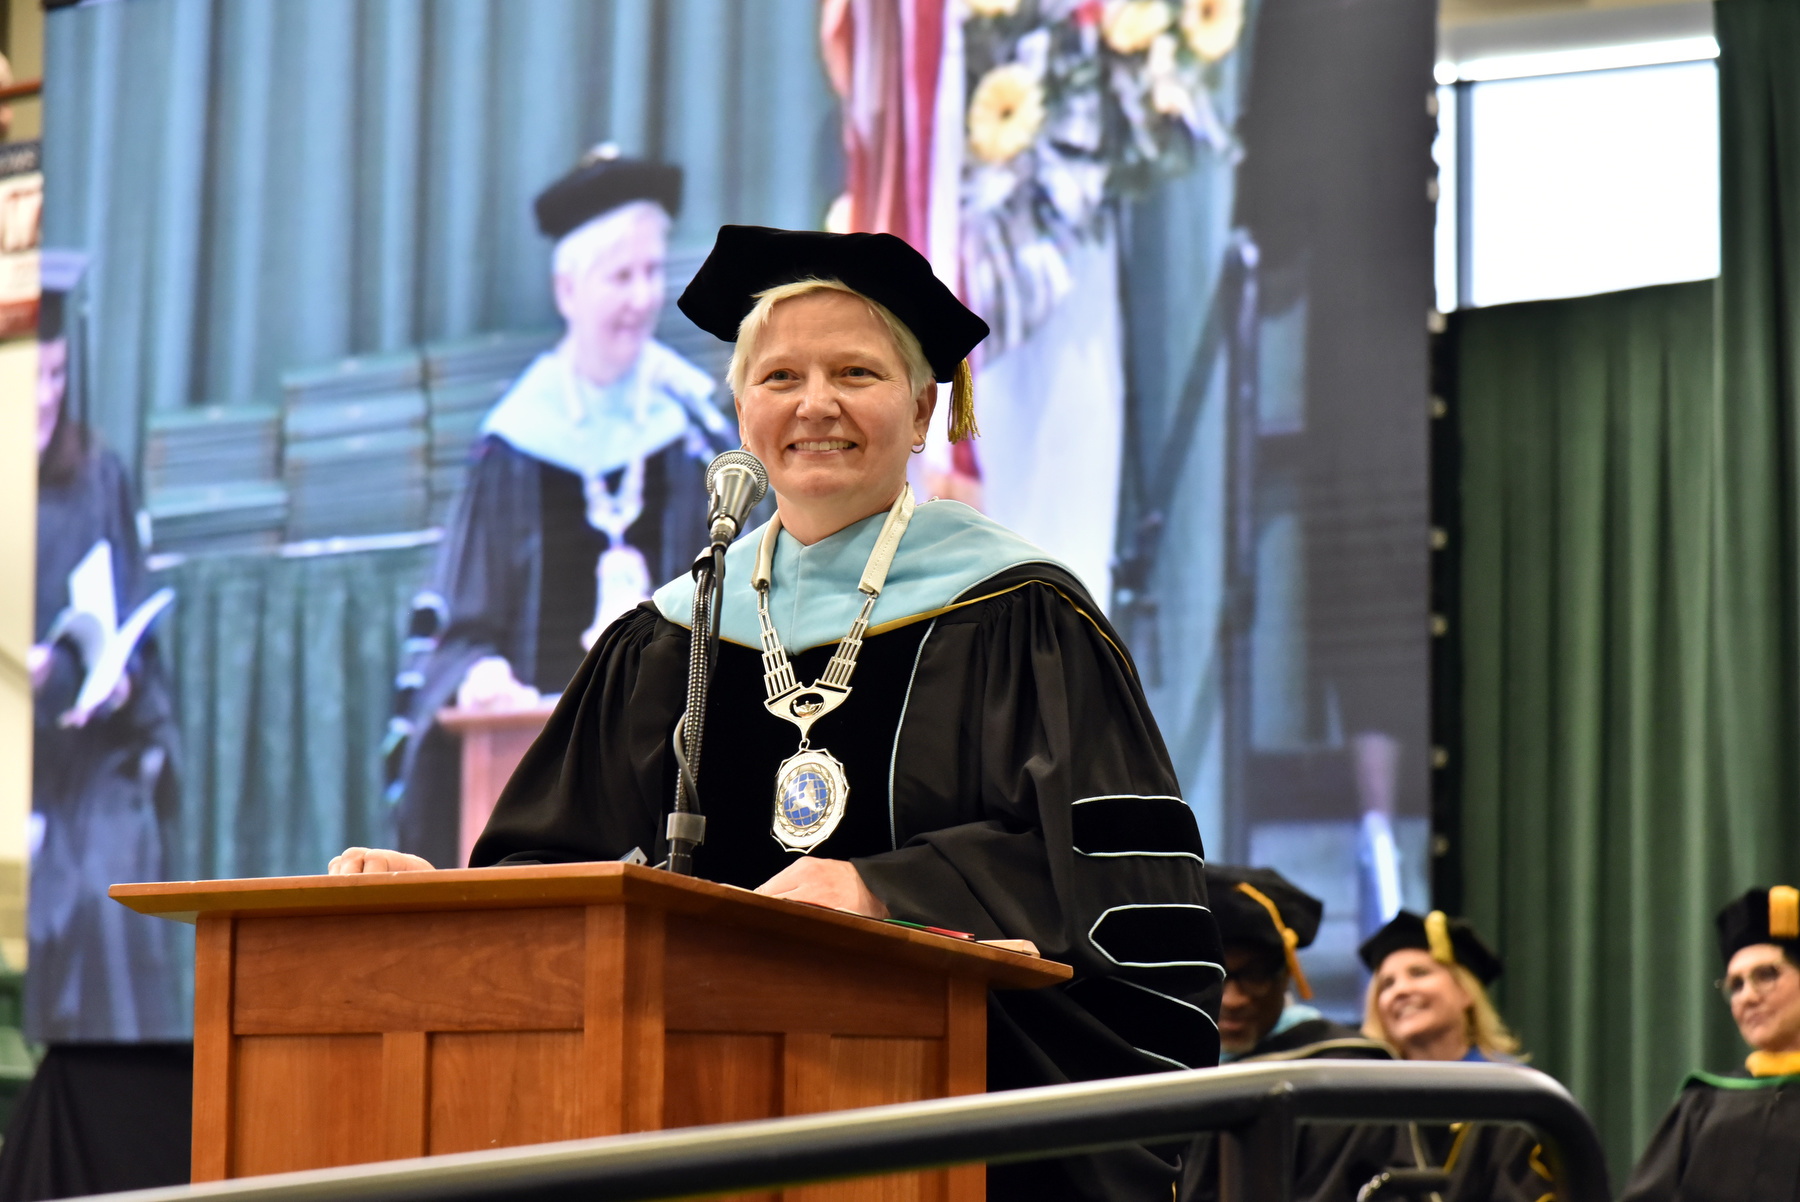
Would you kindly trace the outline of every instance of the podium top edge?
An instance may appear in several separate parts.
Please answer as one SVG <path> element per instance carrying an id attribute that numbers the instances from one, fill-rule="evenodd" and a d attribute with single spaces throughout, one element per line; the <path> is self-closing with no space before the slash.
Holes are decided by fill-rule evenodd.
<path id="1" fill-rule="evenodd" d="M 955 974 L 982 977 L 994 988 L 1038 988 L 1070 979 L 1073 969 L 1061 963 L 808 904 L 764 896 L 745 889 L 620 862 L 586 862 L 413 872 L 115 884 L 109 890 L 110 897 L 138 913 L 191 923 L 206 917 L 260 918 L 603 905 L 631 905 L 843 947 L 854 943 L 873 953 L 897 954 L 904 959 L 923 957 Z"/>

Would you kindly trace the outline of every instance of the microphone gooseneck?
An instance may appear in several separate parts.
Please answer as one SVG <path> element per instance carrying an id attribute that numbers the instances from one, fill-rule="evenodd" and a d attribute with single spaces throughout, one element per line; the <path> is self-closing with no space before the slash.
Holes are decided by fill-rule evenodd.
<path id="1" fill-rule="evenodd" d="M 768 474 L 763 464 L 749 451 L 732 450 L 715 457 L 707 472 L 709 546 L 698 555 L 692 568 L 695 587 L 691 621 L 687 705 L 671 737 L 679 774 L 673 808 L 665 825 L 669 871 L 692 876 L 694 849 L 705 841 L 705 819 L 700 809 L 697 782 L 710 677 L 716 657 L 725 572 L 725 548 L 740 534 L 751 510 L 768 492 Z"/>

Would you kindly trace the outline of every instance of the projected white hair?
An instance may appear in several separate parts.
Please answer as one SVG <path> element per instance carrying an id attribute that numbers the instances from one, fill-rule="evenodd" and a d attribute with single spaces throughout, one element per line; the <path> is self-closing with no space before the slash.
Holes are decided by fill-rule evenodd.
<path id="1" fill-rule="evenodd" d="M 646 215 L 653 217 L 665 238 L 672 223 L 668 213 L 654 201 L 638 200 L 608 211 L 580 225 L 556 242 L 553 254 L 553 270 L 556 275 L 578 278 L 586 274 L 596 260 L 635 230 L 639 219 Z"/>

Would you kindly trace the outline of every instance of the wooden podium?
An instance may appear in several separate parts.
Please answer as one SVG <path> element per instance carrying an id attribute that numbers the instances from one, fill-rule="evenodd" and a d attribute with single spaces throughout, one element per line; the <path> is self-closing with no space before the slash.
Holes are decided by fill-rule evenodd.
<path id="1" fill-rule="evenodd" d="M 589 863 L 393 874 L 114 885 L 112 896 L 138 912 L 197 923 L 193 1177 L 194 1181 L 979 1093 L 985 1088 L 986 991 L 1048 986 L 1071 976 L 1065 964 L 622 863 Z M 969 1200 L 984 1197 L 985 1169 L 970 1167 L 796 1191 L 793 1196 Z"/>
<path id="2" fill-rule="evenodd" d="M 437 722 L 461 738 L 461 778 L 459 811 L 459 857 L 456 867 L 467 864 L 474 845 L 487 824 L 500 793 L 553 712 L 558 698 L 553 696 L 532 707 L 498 710 L 447 708 L 437 711 Z"/>

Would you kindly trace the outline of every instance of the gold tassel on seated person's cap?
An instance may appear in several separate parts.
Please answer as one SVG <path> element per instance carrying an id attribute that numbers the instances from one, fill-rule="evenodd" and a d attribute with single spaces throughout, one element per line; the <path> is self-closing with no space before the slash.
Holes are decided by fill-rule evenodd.
<path id="1" fill-rule="evenodd" d="M 1771 937 L 1778 940 L 1792 940 L 1800 937 L 1800 889 L 1790 886 L 1777 885 L 1769 888 L 1769 925 Z"/>
<path id="2" fill-rule="evenodd" d="M 972 373 L 966 357 L 958 365 L 951 384 L 951 407 L 948 426 L 949 441 L 954 443 L 978 436 L 980 432 L 976 422 L 974 410 Z"/>
<path id="3" fill-rule="evenodd" d="M 1448 929 L 1447 917 L 1442 910 L 1433 910 L 1425 917 L 1425 927 L 1430 953 L 1434 960 L 1446 965 L 1453 965 L 1457 963 Z"/>

